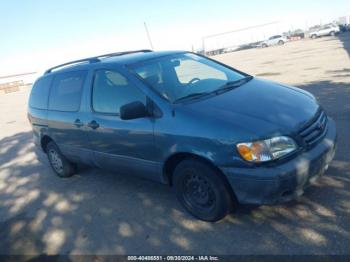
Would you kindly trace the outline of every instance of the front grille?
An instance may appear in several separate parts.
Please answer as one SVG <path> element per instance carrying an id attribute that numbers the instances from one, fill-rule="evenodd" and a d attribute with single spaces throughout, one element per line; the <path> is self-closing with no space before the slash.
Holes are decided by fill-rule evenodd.
<path id="1" fill-rule="evenodd" d="M 311 146 L 314 145 L 326 134 L 328 126 L 327 125 L 328 122 L 326 113 L 322 110 L 315 119 L 302 128 L 299 132 L 299 134 L 307 146 Z"/>

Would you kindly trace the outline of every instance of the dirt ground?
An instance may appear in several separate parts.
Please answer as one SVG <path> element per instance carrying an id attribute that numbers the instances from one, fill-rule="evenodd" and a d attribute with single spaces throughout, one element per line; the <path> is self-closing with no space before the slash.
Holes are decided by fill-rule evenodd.
<path id="1" fill-rule="evenodd" d="M 85 168 L 72 178 L 60 179 L 53 174 L 44 155 L 36 151 L 32 143 L 31 130 L 26 117 L 28 90 L 0 96 L 0 254 L 97 254 L 265 254 L 350 254 L 350 134 L 350 33 L 339 36 L 293 42 L 280 46 L 242 51 L 216 56 L 214 58 L 253 75 L 297 86 L 313 93 L 337 124 L 339 144 L 335 159 L 318 185 L 309 189 L 298 201 L 272 206 L 242 206 L 234 213 L 217 223 L 207 223 L 194 219 L 180 206 L 171 190 L 166 186 L 147 181 L 105 172 L 97 169 Z"/>

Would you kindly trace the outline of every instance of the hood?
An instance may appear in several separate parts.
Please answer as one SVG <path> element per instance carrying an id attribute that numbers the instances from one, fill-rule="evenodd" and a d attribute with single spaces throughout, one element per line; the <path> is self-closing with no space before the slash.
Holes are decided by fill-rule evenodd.
<path id="1" fill-rule="evenodd" d="M 199 114 L 229 122 L 234 125 L 244 127 L 244 129 L 249 130 L 256 134 L 265 135 L 260 132 L 279 132 L 290 133 L 298 129 L 315 115 L 319 107 L 314 97 L 309 93 L 300 89 L 279 84 L 269 81 L 255 78 L 245 84 L 228 92 L 202 100 L 198 100 L 182 106 L 188 109 Z"/>

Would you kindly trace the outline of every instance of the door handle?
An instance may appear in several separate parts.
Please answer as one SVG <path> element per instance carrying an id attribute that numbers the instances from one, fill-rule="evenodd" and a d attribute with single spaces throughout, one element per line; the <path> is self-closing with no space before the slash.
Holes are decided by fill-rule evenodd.
<path id="1" fill-rule="evenodd" d="M 79 128 L 80 127 L 82 127 L 84 125 L 83 122 L 82 123 L 80 119 L 76 119 L 74 122 L 74 125 Z"/>
<path id="2" fill-rule="evenodd" d="M 88 127 L 92 128 L 93 129 L 97 129 L 100 125 L 94 120 L 88 123 Z"/>

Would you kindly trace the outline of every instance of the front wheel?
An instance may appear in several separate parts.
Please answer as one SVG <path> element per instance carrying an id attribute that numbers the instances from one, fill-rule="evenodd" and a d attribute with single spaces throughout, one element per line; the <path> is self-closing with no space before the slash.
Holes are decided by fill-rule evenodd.
<path id="1" fill-rule="evenodd" d="M 46 152 L 48 157 L 49 162 L 54 172 L 60 177 L 68 177 L 72 176 L 75 172 L 75 168 L 74 164 L 70 163 L 64 156 L 60 151 L 58 147 L 53 141 L 49 142 L 46 148 Z"/>
<path id="2" fill-rule="evenodd" d="M 312 35 L 311 36 L 312 39 L 316 39 L 317 37 L 318 36 L 314 34 Z"/>
<path id="3" fill-rule="evenodd" d="M 180 203 L 194 216 L 202 220 L 214 222 L 219 220 L 226 216 L 233 207 L 233 203 L 228 185 L 221 176 L 214 168 L 202 161 L 194 159 L 185 159 L 175 169 L 173 179 L 174 186 L 176 195 Z"/>
<path id="4" fill-rule="evenodd" d="M 331 31 L 330 34 L 330 36 L 335 36 L 335 32 L 333 31 Z"/>

